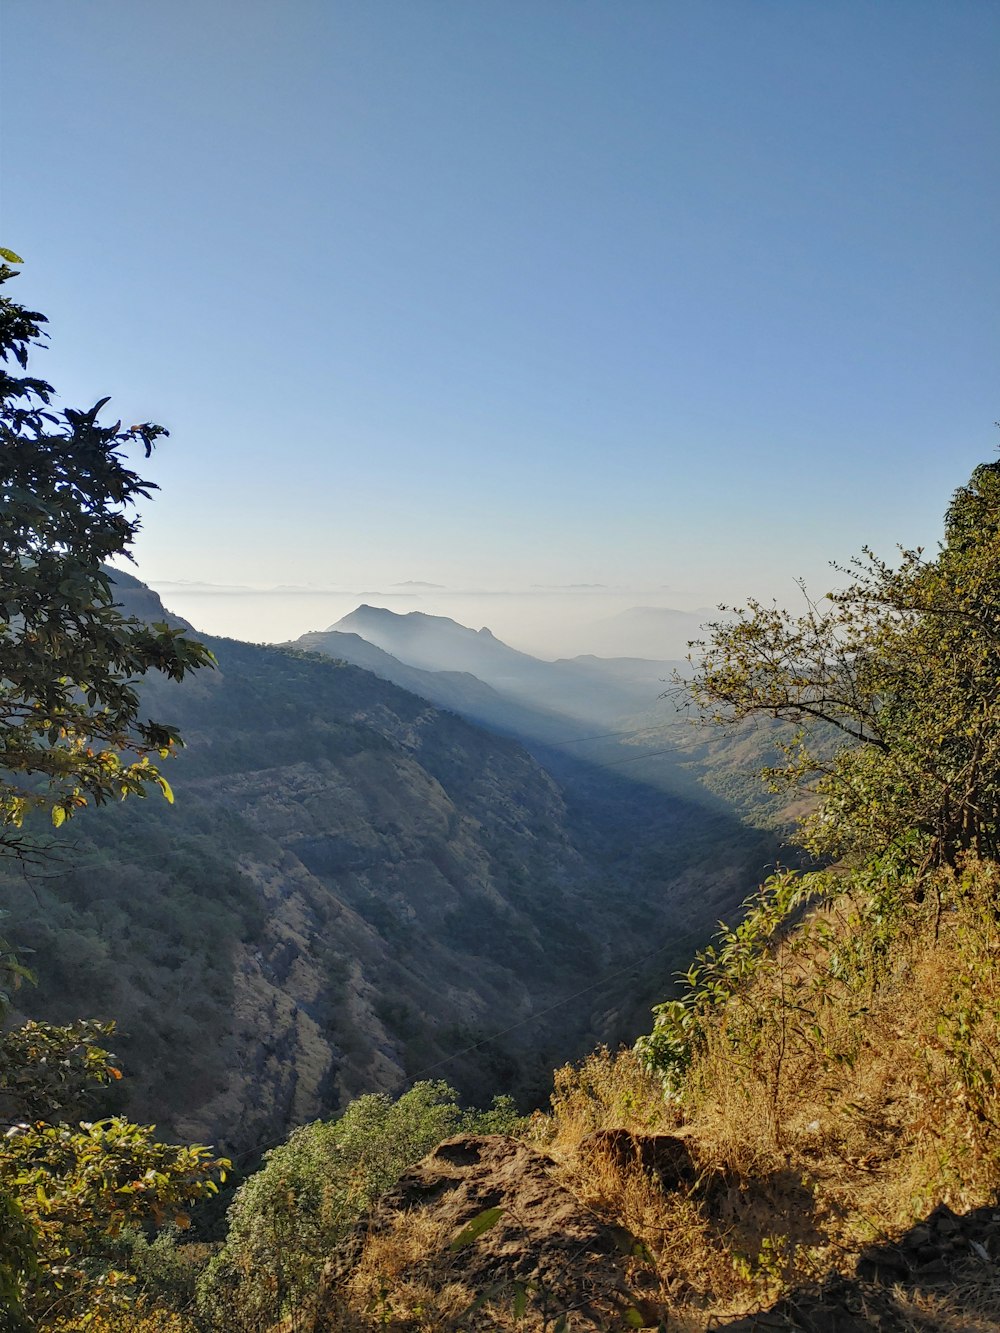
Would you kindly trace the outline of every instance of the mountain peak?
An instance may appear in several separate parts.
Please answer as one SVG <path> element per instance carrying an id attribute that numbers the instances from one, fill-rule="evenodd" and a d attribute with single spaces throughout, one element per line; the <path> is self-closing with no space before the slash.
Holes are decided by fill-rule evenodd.
<path id="1" fill-rule="evenodd" d="M 377 619 L 385 623 L 404 624 L 408 622 L 415 624 L 423 623 L 447 625 L 465 629 L 452 619 L 420 611 L 399 612 L 383 607 L 362 603 L 353 611 L 344 616 L 338 624 L 357 619 Z"/>
<path id="2" fill-rule="evenodd" d="M 536 671 L 540 665 L 535 659 L 507 645 L 486 626 L 477 631 L 448 617 L 413 611 L 402 614 L 386 609 L 362 605 L 330 627 L 333 632 L 353 632 L 407 664 L 426 670 L 444 670 L 468 672 L 491 684 L 515 671 Z"/>

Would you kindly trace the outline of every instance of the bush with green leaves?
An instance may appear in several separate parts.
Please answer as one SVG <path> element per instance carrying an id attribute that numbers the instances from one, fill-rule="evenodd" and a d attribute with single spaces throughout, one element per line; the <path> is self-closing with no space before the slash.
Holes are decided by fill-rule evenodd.
<path id="1" fill-rule="evenodd" d="M 294 1131 L 286 1142 L 267 1153 L 264 1166 L 239 1189 L 228 1214 L 229 1231 L 223 1249 L 210 1263 L 199 1284 L 199 1311 L 209 1327 L 246 1331 L 268 1328 L 315 1293 L 317 1276 L 330 1251 L 352 1225 L 408 1168 L 444 1139 L 460 1133 L 512 1133 L 522 1124 L 510 1099 L 497 1097 L 489 1111 L 462 1110 L 453 1089 L 444 1082 L 419 1082 L 395 1101 L 384 1094 L 370 1094 L 353 1101 L 339 1119 L 309 1124 Z"/>
<path id="2" fill-rule="evenodd" d="M 668 1096 L 680 1093 L 689 1066 L 703 1046 L 707 1025 L 773 962 L 773 952 L 788 923 L 804 904 L 827 897 L 835 888 L 835 882 L 820 872 L 807 873 L 787 871 L 774 873 L 743 905 L 744 916 L 735 927 L 722 926 L 714 943 L 698 953 L 681 979 L 684 987 L 680 995 L 655 1006 L 653 1031 L 639 1038 L 634 1049 L 647 1070 L 661 1079 Z"/>
<path id="3" fill-rule="evenodd" d="M 60 1320 L 120 1311 L 129 1301 L 133 1279 L 115 1263 L 115 1241 L 125 1227 L 170 1221 L 187 1226 L 189 1205 L 217 1191 L 213 1177 L 224 1172 L 229 1162 L 214 1158 L 206 1147 L 159 1143 L 154 1128 L 115 1117 L 83 1122 L 79 1118 L 95 1089 L 116 1083 L 122 1077 L 114 1055 L 96 1043 L 112 1035 L 112 1025 L 83 1021 L 64 1027 L 32 1022 L 0 1034 L 0 1107 L 4 1131 L 0 1140 L 0 1333 L 56 1327 Z"/>

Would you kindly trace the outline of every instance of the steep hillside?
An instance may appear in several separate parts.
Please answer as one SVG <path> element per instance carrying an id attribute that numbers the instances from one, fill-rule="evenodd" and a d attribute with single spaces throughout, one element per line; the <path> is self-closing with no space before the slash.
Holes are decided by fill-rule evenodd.
<path id="1" fill-rule="evenodd" d="M 644 840 L 600 817 L 600 798 L 568 804 L 560 787 L 515 741 L 491 735 L 362 670 L 328 659 L 209 639 L 220 667 L 179 686 L 151 679 L 145 687 L 150 709 L 182 726 L 188 746 L 169 769 L 177 804 L 149 801 L 83 813 L 53 837 L 53 856 L 27 877 L 6 867 L 0 887 L 8 935 L 37 952 L 39 987 L 21 995 L 24 1011 L 65 1019 L 86 1012 L 118 1019 L 134 1114 L 242 1149 L 276 1139 L 292 1124 L 336 1109 L 363 1091 L 400 1088 L 427 1070 L 440 1069 L 467 1094 L 487 1099 L 498 1086 L 537 1096 L 545 1068 L 601 1037 L 627 1036 L 671 969 L 745 887 L 766 853 L 737 826 L 654 792 L 640 805 Z M 163 615 L 146 590 L 122 577 L 121 586 L 146 616 Z M 708 836 L 721 836 L 725 853 L 708 867 L 695 864 Z"/>
<path id="2" fill-rule="evenodd" d="M 723 1328 L 733 1333 L 992 1333 L 1000 1324 L 1000 1171 L 998 1063 L 997 865 L 970 863 L 962 874 L 938 873 L 921 881 L 886 870 L 830 881 L 804 880 L 822 899 L 789 934 L 769 934 L 761 922 L 723 962 L 704 960 L 688 1026 L 676 1031 L 682 1078 L 668 1077 L 669 1097 L 631 1052 L 597 1052 L 580 1065 L 557 1070 L 550 1115 L 535 1115 L 520 1141 L 496 1136 L 454 1136 L 404 1173 L 387 1193 L 315 1263 L 310 1298 L 300 1304 L 293 1327 L 313 1333 L 365 1333 L 387 1325 L 404 1333 L 474 1333 L 483 1328 L 541 1333 L 558 1326 L 596 1333 L 641 1328 L 697 1333 Z M 243 1290 L 237 1285 L 232 1327 L 249 1332 L 253 1324 L 240 1324 Z"/>
<path id="3" fill-rule="evenodd" d="M 579 657 L 548 662 L 509 648 L 487 630 L 474 631 L 447 618 L 417 613 L 402 614 L 363 605 L 328 631 L 306 633 L 291 646 L 349 661 L 470 719 L 519 738 L 548 771 L 557 772 L 567 793 L 586 793 L 601 785 L 600 774 L 623 770 L 642 805 L 651 789 L 728 818 L 735 809 L 753 826 L 779 826 L 785 822 L 783 805 L 765 800 L 755 774 L 773 747 L 771 738 L 745 734 L 707 739 L 672 698 L 674 674 L 689 672 L 688 663 L 632 658 Z"/>
<path id="4" fill-rule="evenodd" d="M 506 734 L 552 742 L 575 741 L 592 730 L 592 725 L 567 713 L 532 707 L 510 693 L 504 693 L 468 671 L 420 668 L 403 661 L 356 633 L 335 630 L 309 632 L 287 646 L 301 651 L 318 653 L 359 666 L 435 704 Z"/>

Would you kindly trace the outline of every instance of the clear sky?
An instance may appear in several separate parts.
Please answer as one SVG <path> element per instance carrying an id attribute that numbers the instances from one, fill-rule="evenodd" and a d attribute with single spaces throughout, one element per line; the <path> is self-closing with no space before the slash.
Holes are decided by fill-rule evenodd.
<path id="1" fill-rule="evenodd" d="M 797 574 L 819 589 L 832 582 L 825 563 L 871 545 L 933 543 L 950 491 L 998 445 L 1000 4 L 970 0 L 152 0 L 3 0 L 3 242 L 27 258 L 17 295 L 51 317 L 52 347 L 33 364 L 77 407 L 110 393 L 122 418 L 160 420 L 173 431 L 147 469 L 163 490 L 145 512 L 137 571 L 156 586 L 188 581 L 240 586 L 309 585 L 355 597 L 427 580 L 443 610 L 450 590 L 491 590 L 502 618 L 478 617 L 518 643 L 517 606 L 534 597 L 535 625 L 523 646 L 539 646 L 574 601 L 693 608 L 755 594 L 790 599 Z M 310 598 L 183 596 L 166 598 L 205 629 L 279 638 L 324 622 Z"/>

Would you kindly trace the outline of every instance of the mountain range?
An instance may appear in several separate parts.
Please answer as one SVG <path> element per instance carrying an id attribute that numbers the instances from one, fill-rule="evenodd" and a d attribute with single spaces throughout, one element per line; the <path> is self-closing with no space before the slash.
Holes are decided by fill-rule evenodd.
<path id="1" fill-rule="evenodd" d="M 537 742 L 574 744 L 596 731 L 671 725 L 674 716 L 661 697 L 684 662 L 602 658 L 590 655 L 547 662 L 506 645 L 486 627 L 476 631 L 445 617 L 416 612 L 402 614 L 364 604 L 325 631 L 302 635 L 292 646 L 352 662 L 473 719 Z"/>
<path id="2" fill-rule="evenodd" d="M 518 738 L 545 767 L 572 780 L 578 773 L 570 759 L 580 759 L 588 769 L 627 769 L 636 782 L 705 806 L 721 795 L 721 808 L 736 808 L 753 822 L 773 821 L 781 815 L 781 803 L 765 797 L 755 776 L 760 767 L 777 759 L 774 728 L 762 727 L 720 736 L 693 724 L 680 683 L 692 670 L 686 661 L 584 656 L 546 661 L 509 647 L 487 629 L 473 630 L 445 617 L 416 612 L 403 614 L 364 604 L 325 630 L 305 634 L 288 646 L 337 658 L 360 666 L 470 720 Z"/>
<path id="3" fill-rule="evenodd" d="M 143 706 L 181 727 L 187 746 L 168 769 L 177 804 L 129 800 L 121 810 L 86 810 L 48 837 L 48 856 L 30 877 L 5 865 L 0 877 L 6 934 L 38 959 L 39 984 L 20 993 L 21 1012 L 60 1020 L 79 1017 L 81 995 L 91 1016 L 117 1019 L 133 1115 L 156 1119 L 171 1132 L 253 1154 L 305 1120 L 334 1113 L 362 1091 L 399 1091 L 426 1074 L 447 1078 L 472 1100 L 505 1086 L 531 1106 L 552 1067 L 602 1041 L 628 1040 L 648 1026 L 648 1006 L 663 997 L 673 971 L 756 881 L 774 851 L 773 839 L 745 826 L 712 797 L 674 794 L 535 739 L 532 753 L 511 732 L 529 723 L 585 725 L 601 680 L 617 681 L 614 709 L 645 698 L 663 664 L 541 663 L 450 621 L 440 637 L 494 679 L 407 665 L 409 689 L 344 660 L 346 648 L 385 669 L 384 651 L 341 628 L 331 631 L 335 657 L 318 654 L 311 636 L 296 650 L 204 637 L 219 665 L 177 684 L 150 676 L 143 684 Z M 125 574 L 115 575 L 124 609 L 148 621 L 170 619 L 155 594 Z M 468 714 L 488 706 L 509 717 L 505 735 L 456 714 L 463 691 Z M 429 663 L 440 627 L 423 619 L 404 628 Z M 393 621 L 360 609 L 354 620 L 399 648 Z M 513 720 L 496 680 L 532 699 Z M 430 679 L 450 701 L 445 712 L 420 691 Z"/>

